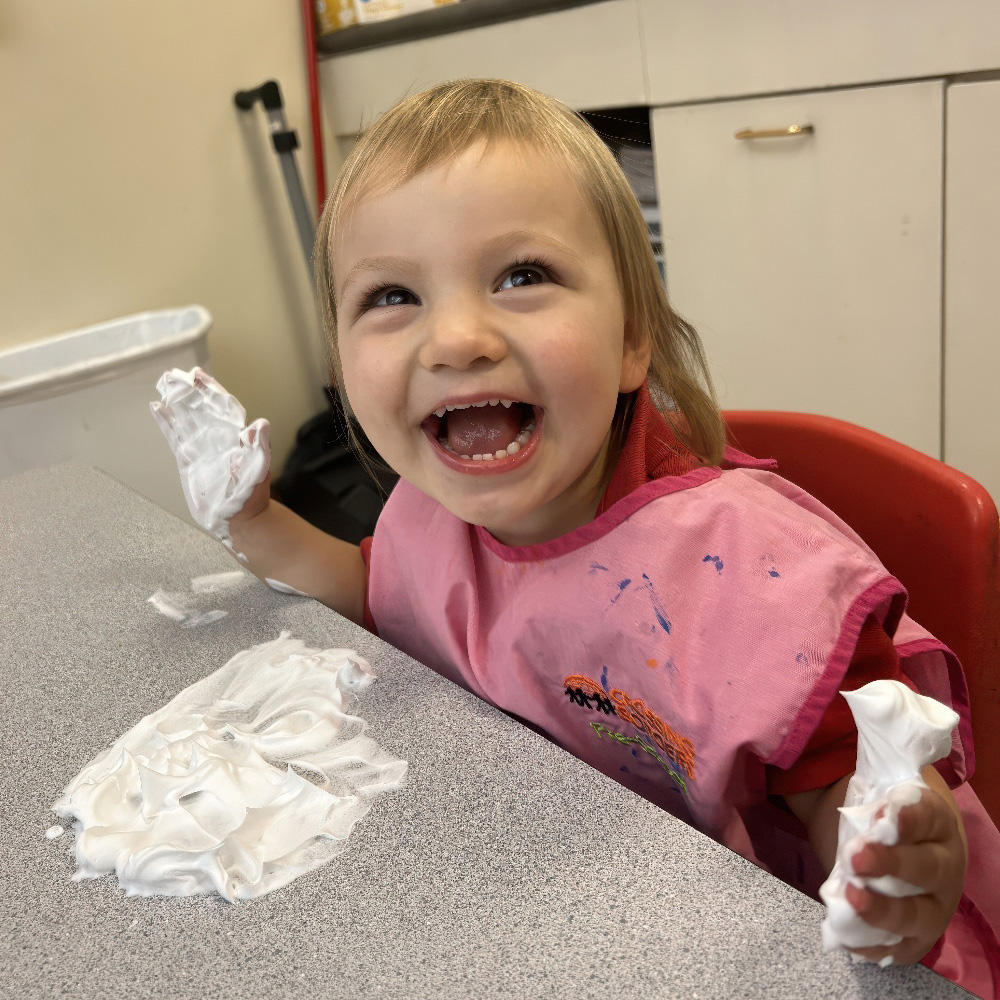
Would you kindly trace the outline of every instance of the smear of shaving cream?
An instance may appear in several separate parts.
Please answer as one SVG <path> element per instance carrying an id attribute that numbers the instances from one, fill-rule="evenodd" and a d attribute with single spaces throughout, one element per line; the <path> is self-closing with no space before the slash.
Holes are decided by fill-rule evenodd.
<path id="1" fill-rule="evenodd" d="M 47 839 L 52 840 L 57 839 L 65 833 L 65 829 L 60 825 L 53 825 L 46 830 L 45 835 Z"/>
<path id="2" fill-rule="evenodd" d="M 365 732 L 365 721 L 347 712 L 352 696 L 375 681 L 368 663 L 351 650 L 309 648 L 283 631 L 278 639 L 240 652 L 218 671 L 182 691 L 164 707 L 144 719 L 80 771 L 52 808 L 59 816 L 75 819 L 76 881 L 114 872 L 127 895 L 188 895 L 217 892 L 229 901 L 254 898 L 283 886 L 342 852 L 354 824 L 366 813 L 377 793 L 401 786 L 408 765 L 382 750 Z"/>
<path id="3" fill-rule="evenodd" d="M 217 537 L 236 555 L 246 561 L 233 547 L 227 521 L 242 509 L 255 487 L 267 474 L 270 462 L 268 421 L 260 419 L 246 427 L 246 410 L 223 386 L 198 366 L 188 372 L 174 369 L 163 374 L 156 386 L 162 401 L 150 403 L 151 412 L 174 453 L 186 502 L 192 516 L 201 527 Z"/>
<path id="4" fill-rule="evenodd" d="M 196 594 L 217 593 L 235 588 L 247 581 L 247 574 L 239 570 L 206 575 L 191 579 L 191 591 Z"/>
<path id="5" fill-rule="evenodd" d="M 212 606 L 222 594 L 256 582 L 252 576 L 239 570 L 191 578 L 191 592 L 169 592 L 159 589 L 147 599 L 159 612 L 179 623 L 184 629 L 210 624 L 226 616 L 229 612 Z"/>
<path id="6" fill-rule="evenodd" d="M 169 593 L 162 590 L 158 590 L 147 599 L 147 603 L 151 604 L 161 613 L 177 622 L 184 628 L 190 628 L 210 624 L 225 617 L 229 613 L 221 609 L 212 609 L 205 611 L 200 611 L 191 595 L 173 592 Z"/>
<path id="7" fill-rule="evenodd" d="M 828 909 L 822 926 L 823 948 L 827 952 L 840 948 L 860 948 L 895 945 L 902 937 L 865 923 L 846 899 L 846 888 L 849 883 L 895 897 L 920 894 L 923 890 L 895 877 L 864 878 L 854 873 L 851 858 L 868 843 L 897 844 L 899 813 L 906 806 L 918 802 L 926 785 L 920 774 L 921 768 L 948 755 L 951 749 L 951 733 L 959 721 L 956 712 L 935 700 L 915 693 L 899 682 L 879 679 L 853 692 L 842 692 L 854 715 L 859 735 L 857 768 L 849 783 L 839 825 L 836 862 L 829 877 L 819 892 Z M 885 966 L 893 962 L 889 955 L 878 964 Z M 856 961 L 865 961 L 860 956 L 852 955 Z"/>
<path id="8" fill-rule="evenodd" d="M 270 578 L 265 578 L 265 582 L 273 589 L 279 592 L 291 595 L 306 597 L 309 595 L 289 585 L 277 580 Z"/>

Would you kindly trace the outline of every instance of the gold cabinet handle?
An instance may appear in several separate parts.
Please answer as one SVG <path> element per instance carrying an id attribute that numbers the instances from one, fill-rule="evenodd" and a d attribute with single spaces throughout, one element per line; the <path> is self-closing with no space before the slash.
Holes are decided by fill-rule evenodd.
<path id="1" fill-rule="evenodd" d="M 804 125 L 791 125 L 783 129 L 755 130 L 747 128 L 735 132 L 733 137 L 739 140 L 769 138 L 792 137 L 814 132 L 814 127 L 810 124 Z"/>

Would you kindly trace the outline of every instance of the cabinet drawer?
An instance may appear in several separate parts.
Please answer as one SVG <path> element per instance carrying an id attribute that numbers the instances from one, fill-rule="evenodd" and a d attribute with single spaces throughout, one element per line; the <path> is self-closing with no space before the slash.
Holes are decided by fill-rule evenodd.
<path id="1" fill-rule="evenodd" d="M 722 405 L 726 408 L 797 410 L 836 416 L 874 429 L 940 458 L 941 394 L 941 226 L 943 83 L 932 82 L 655 110 L 652 117 L 667 285 L 674 307 L 701 331 Z M 762 130 L 809 123 L 816 131 L 788 138 L 734 139 L 734 132 L 747 127 Z"/>
<path id="2" fill-rule="evenodd" d="M 333 57 L 319 64 L 323 97 L 337 135 L 351 135 L 404 97 L 445 81 L 462 77 L 490 77 L 509 78 L 541 90 L 580 110 L 647 104 L 635 0 L 612 0 L 479 28 Z"/>
<path id="3" fill-rule="evenodd" d="M 993 0 L 779 0 L 638 0 L 651 105 L 962 73 L 1000 67 L 1000 3 Z"/>

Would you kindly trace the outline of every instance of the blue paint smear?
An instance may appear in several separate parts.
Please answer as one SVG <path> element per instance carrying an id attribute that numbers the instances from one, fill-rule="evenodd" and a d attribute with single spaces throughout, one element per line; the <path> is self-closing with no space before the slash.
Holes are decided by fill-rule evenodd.
<path id="1" fill-rule="evenodd" d="M 776 570 L 772 568 L 772 569 L 768 571 L 770 576 L 773 578 L 777 578 L 781 576 L 780 575 Z"/>
<path id="2" fill-rule="evenodd" d="M 671 629 L 671 625 L 661 601 L 655 591 L 651 582 L 646 574 L 643 574 L 643 578 L 646 582 L 647 589 L 649 590 L 655 615 L 659 624 L 666 633 L 670 635 Z"/>
<path id="3" fill-rule="evenodd" d="M 797 654 L 795 659 L 797 663 L 804 664 L 808 663 L 806 656 L 801 652 Z"/>
<path id="4" fill-rule="evenodd" d="M 633 756 L 637 757 L 638 755 L 638 750 L 634 749 L 633 748 L 631 752 Z"/>
<path id="5" fill-rule="evenodd" d="M 620 771 L 628 773 L 630 773 L 628 767 L 624 765 L 623 765 L 621 766 L 620 767 Z"/>
<path id="6" fill-rule="evenodd" d="M 606 693 L 609 691 L 609 687 L 608 683 L 607 674 L 608 669 L 606 665 L 604 665 L 603 668 L 600 682 L 602 687 Z"/>
<path id="7" fill-rule="evenodd" d="M 619 591 L 611 601 L 612 606 L 618 601 L 626 589 L 632 582 L 630 578 L 625 578 L 617 583 L 618 591 Z"/>
<path id="8" fill-rule="evenodd" d="M 607 567 L 597 563 L 593 562 L 590 566 L 590 571 L 608 571 Z"/>
<path id="9" fill-rule="evenodd" d="M 705 562 L 710 562 L 714 564 L 717 572 L 721 574 L 724 564 L 719 556 L 706 555 L 702 561 Z"/>

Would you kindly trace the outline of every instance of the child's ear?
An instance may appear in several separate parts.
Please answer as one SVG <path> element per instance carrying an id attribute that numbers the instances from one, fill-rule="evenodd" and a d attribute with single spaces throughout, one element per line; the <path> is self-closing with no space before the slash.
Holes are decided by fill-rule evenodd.
<path id="1" fill-rule="evenodd" d="M 644 382 L 648 372 L 651 356 L 651 342 L 649 337 L 636 331 L 631 320 L 626 320 L 624 335 L 622 366 L 619 393 L 628 393 L 637 390 Z"/>

